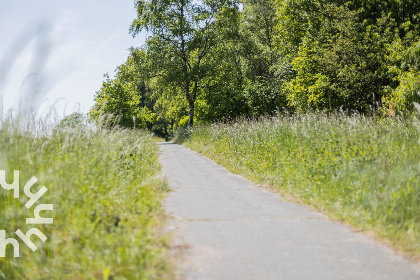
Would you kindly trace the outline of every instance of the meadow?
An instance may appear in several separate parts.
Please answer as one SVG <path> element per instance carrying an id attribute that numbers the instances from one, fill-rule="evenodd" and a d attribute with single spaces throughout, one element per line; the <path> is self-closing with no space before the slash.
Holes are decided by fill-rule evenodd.
<path id="1" fill-rule="evenodd" d="M 354 226 L 355 230 L 368 232 L 415 258 L 420 256 L 420 120 L 400 120 L 395 118 L 389 119 L 340 114 L 302 114 L 291 116 L 281 116 L 256 120 L 244 120 L 225 124 L 201 125 L 178 135 L 179 142 L 208 156 L 235 173 L 241 174 L 255 182 L 276 190 L 286 198 L 312 206 L 336 220 L 343 221 Z"/>
<path id="2" fill-rule="evenodd" d="M 1 229 L 6 231 L 6 238 L 14 238 L 20 241 L 20 258 L 13 257 L 13 246 L 7 246 L 6 258 L 0 258 L 0 279 L 136 279 L 170 279 L 168 264 L 165 260 L 166 237 L 161 231 L 165 216 L 160 204 L 167 189 L 165 182 L 158 177 L 159 171 L 157 147 L 153 144 L 152 136 L 138 130 L 108 129 L 95 129 L 83 126 L 55 129 L 52 133 L 45 130 L 42 124 L 29 124 L 4 122 L 0 129 L 0 170 L 6 170 L 6 182 L 13 182 L 13 170 L 20 170 L 20 198 L 15 199 L 11 190 L 0 189 L 0 219 Z M 53 211 L 42 211 L 41 216 L 45 218 L 53 218 L 53 224 L 39 225 L 27 225 L 24 219 L 34 217 L 34 207 L 28 209 L 24 206 L 28 200 L 23 191 L 24 186 L 33 175 L 39 180 L 30 191 L 35 194 L 43 185 L 49 190 L 35 204 L 53 204 Z M 39 228 L 48 239 L 44 242 L 34 235 L 31 239 L 39 249 L 33 253 L 14 233 L 19 228 L 24 234 L 31 228 Z"/>

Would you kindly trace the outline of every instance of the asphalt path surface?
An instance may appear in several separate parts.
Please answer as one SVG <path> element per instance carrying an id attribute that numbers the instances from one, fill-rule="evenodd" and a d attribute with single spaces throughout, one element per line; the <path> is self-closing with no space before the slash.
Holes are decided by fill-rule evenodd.
<path id="1" fill-rule="evenodd" d="M 240 176 L 232 174 L 209 159 L 183 146 L 170 143 L 158 143 L 161 153 L 160 160 L 164 174 L 172 189 L 165 201 L 165 208 L 172 217 L 167 229 L 173 233 L 172 252 L 177 268 L 176 273 L 180 279 L 231 279 L 235 280 L 258 279 L 316 279 L 325 280 L 352 279 L 357 280 L 370 279 L 374 280 L 389 279 L 401 280 L 405 279 L 420 280 L 420 265 L 409 261 L 386 246 L 361 233 L 353 231 L 351 227 L 330 221 L 326 216 L 303 206 L 282 200 L 280 196 L 257 186 Z"/>

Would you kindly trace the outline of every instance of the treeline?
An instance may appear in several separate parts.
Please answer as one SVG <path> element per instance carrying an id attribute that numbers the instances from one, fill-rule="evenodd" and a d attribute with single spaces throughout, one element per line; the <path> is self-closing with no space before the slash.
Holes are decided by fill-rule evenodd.
<path id="1" fill-rule="evenodd" d="M 376 112 L 383 115 L 410 114 L 420 88 L 420 2 L 416 0 L 359 0 L 351 1 L 329 0 L 210 0 L 202 1 L 180 0 L 140 0 L 135 2 L 138 16 L 133 22 L 129 32 L 135 36 L 144 30 L 149 36 L 144 46 L 132 49 L 126 63 L 118 67 L 114 78 L 107 77 L 95 98 L 96 103 L 89 114 L 96 119 L 105 114 L 111 114 L 110 123 L 130 127 L 146 127 L 162 134 L 179 126 L 191 126 L 195 123 L 234 119 L 240 116 L 270 115 L 286 110 L 290 112 L 321 111 L 344 111 L 366 113 Z"/>

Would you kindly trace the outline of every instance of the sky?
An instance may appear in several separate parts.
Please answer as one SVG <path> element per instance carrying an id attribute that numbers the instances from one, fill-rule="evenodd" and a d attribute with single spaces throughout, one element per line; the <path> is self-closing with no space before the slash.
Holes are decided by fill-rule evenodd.
<path id="1" fill-rule="evenodd" d="M 38 110 L 38 117 L 52 113 L 57 116 L 62 117 L 75 111 L 87 113 L 94 104 L 94 95 L 100 88 L 104 79 L 103 74 L 108 73 L 113 76 L 115 68 L 126 61 L 130 47 L 139 47 L 144 44 L 145 36 L 141 34 L 134 38 L 129 34 L 129 28 L 136 15 L 133 0 L 0 0 L 0 105 L 0 114 L 4 116 L 28 110 Z"/>

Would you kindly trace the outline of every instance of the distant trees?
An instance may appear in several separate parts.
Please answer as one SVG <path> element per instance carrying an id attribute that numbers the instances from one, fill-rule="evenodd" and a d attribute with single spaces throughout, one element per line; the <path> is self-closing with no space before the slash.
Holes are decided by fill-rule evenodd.
<path id="1" fill-rule="evenodd" d="M 285 84 L 285 88 L 289 106 L 301 111 L 310 109 L 323 110 L 333 110 L 340 108 L 362 112 L 367 112 L 371 110 L 386 110 L 394 103 L 401 102 L 392 97 L 394 90 L 399 84 L 398 77 L 401 73 L 394 70 L 401 69 L 403 61 L 395 58 L 403 53 L 404 49 L 420 39 L 419 32 L 420 9 L 419 4 L 411 1 L 369 1 L 287 0 L 278 2 L 279 25 L 277 24 L 279 49 L 282 56 L 287 57 L 297 75 Z M 408 5 L 412 5 L 412 9 L 408 9 Z"/>
<path id="2" fill-rule="evenodd" d="M 181 0 L 137 0 L 136 7 L 138 16 L 133 22 L 130 31 L 134 37 L 144 29 L 149 36 L 145 45 L 140 48 L 133 48 L 126 63 L 120 66 L 114 79 L 107 78 L 97 95 L 95 105 L 90 115 L 97 118 L 101 112 L 112 113 L 123 126 L 134 126 L 133 117 L 138 120 L 137 126 L 156 129 L 167 134 L 173 127 L 186 125 L 191 126 L 196 122 L 208 122 L 245 116 L 269 115 L 284 109 L 303 112 L 309 110 L 331 111 L 341 109 L 365 113 L 374 110 L 385 114 L 410 113 L 420 90 L 420 7 L 419 1 L 409 0 L 366 1 L 326 0 L 243 0 L 239 3 L 232 0 L 213 0 L 203 1 Z"/>
<path id="3" fill-rule="evenodd" d="M 277 75 L 279 54 L 277 50 L 275 40 L 278 35 L 276 27 L 278 24 L 278 19 L 276 13 L 276 5 L 274 0 L 266 0 L 262 1 L 246 0 L 243 5 L 241 28 L 243 62 L 242 71 L 244 75 L 244 82 L 243 91 L 249 106 L 249 115 L 255 116 L 267 114 L 271 114 L 280 108 L 286 106 L 281 85 L 281 80 L 279 75 Z"/>
<path id="4" fill-rule="evenodd" d="M 89 115 L 94 119 L 98 119 L 103 116 L 103 123 L 109 125 L 119 125 L 132 128 L 145 128 L 155 121 L 155 113 L 152 112 L 153 105 L 150 94 L 146 89 L 141 74 L 140 76 L 142 64 L 140 64 L 139 56 L 141 56 L 138 50 L 133 50 L 126 63 L 117 68 L 116 76 L 113 80 L 106 73 L 102 87 L 96 94 L 94 107 L 90 110 Z"/>
<path id="5" fill-rule="evenodd" d="M 203 1 L 183 0 L 137 0 L 136 5 L 138 18 L 133 22 L 130 31 L 134 36 L 144 29 L 152 35 L 147 40 L 145 48 L 149 57 L 150 65 L 148 69 L 150 76 L 163 86 L 173 89 L 173 94 L 182 93 L 188 104 L 188 126 L 192 126 L 194 122 L 195 105 L 202 86 L 203 79 L 207 74 L 203 61 L 209 59 L 208 55 L 213 47 L 218 43 L 217 30 L 218 24 L 217 17 L 228 10 L 236 7 L 235 3 L 228 0 L 207 0 Z"/>
<path id="6" fill-rule="evenodd" d="M 56 131 L 64 130 L 68 129 L 72 129 L 83 126 L 87 125 L 87 121 L 88 121 L 85 115 L 81 113 L 77 112 L 75 112 L 65 117 L 56 125 L 55 130 Z"/>
<path id="7" fill-rule="evenodd" d="M 377 107 L 383 96 L 383 86 L 390 84 L 390 79 L 385 74 L 386 68 L 383 62 L 385 58 L 384 46 L 387 42 L 378 29 L 367 26 L 365 22 L 357 20 L 361 12 L 350 10 L 346 5 L 326 4 L 321 6 L 318 2 L 320 10 L 314 9 L 315 24 L 302 33 L 302 37 L 292 49 L 297 51 L 289 54 L 293 68 L 296 72 L 296 76 L 286 84 L 287 98 L 290 105 L 301 111 L 312 109 L 330 110 L 341 107 L 366 113 L 370 108 Z M 298 23 L 308 26 L 310 22 L 304 23 Z"/>

